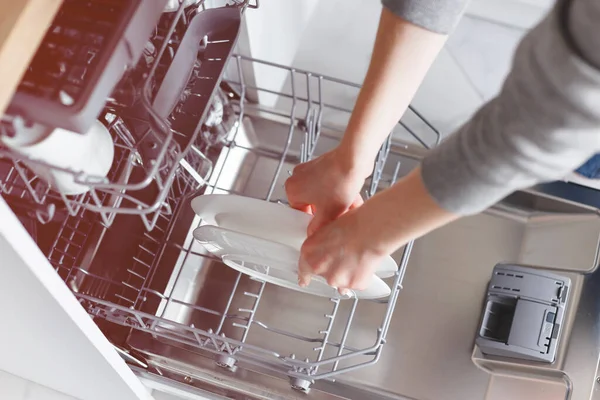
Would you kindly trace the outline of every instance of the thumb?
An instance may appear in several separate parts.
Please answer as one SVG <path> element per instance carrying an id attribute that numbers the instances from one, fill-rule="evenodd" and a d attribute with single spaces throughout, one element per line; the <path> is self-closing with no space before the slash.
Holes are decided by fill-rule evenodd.
<path id="1" fill-rule="evenodd" d="M 324 207 L 313 207 L 314 218 L 310 222 L 307 228 L 307 235 L 310 236 L 314 234 L 318 230 L 324 226 L 332 222 L 336 219 L 346 211 L 344 208 Z"/>
<path id="2" fill-rule="evenodd" d="M 359 207 L 363 205 L 364 203 L 364 201 L 361 195 L 359 193 L 349 208 L 350 209 L 354 209 Z"/>
<path id="3" fill-rule="evenodd" d="M 307 235 L 309 236 L 313 235 L 316 231 L 325 225 L 333 220 L 332 218 L 329 218 L 325 213 L 317 211 L 315 215 L 310 222 L 307 228 Z"/>

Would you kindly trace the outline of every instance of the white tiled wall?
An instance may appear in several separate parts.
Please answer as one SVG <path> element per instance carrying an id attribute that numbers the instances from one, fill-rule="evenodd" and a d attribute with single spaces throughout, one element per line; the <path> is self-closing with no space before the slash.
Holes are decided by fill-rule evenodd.
<path id="1" fill-rule="evenodd" d="M 78 400 L 72 397 L 37 384 L 0 370 L 0 399 L 21 400 Z"/>

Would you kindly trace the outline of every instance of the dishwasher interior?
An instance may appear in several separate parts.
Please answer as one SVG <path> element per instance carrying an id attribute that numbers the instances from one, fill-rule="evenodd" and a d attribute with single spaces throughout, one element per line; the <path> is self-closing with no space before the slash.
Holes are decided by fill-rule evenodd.
<path id="1" fill-rule="evenodd" d="M 360 86 L 334 78 L 234 53 L 243 11 L 250 13 L 248 1 L 225 8 L 203 9 L 202 2 L 191 6 L 182 2 L 177 12 L 163 15 L 136 68 L 127 72 L 99 117 L 113 137 L 116 157 L 108 177 L 100 181 L 67 170 L 91 190 L 75 197 L 56 192 L 32 172 L 37 161 L 24 159 L 0 147 L 0 193 L 13 208 L 65 283 L 127 362 L 140 374 L 180 382 L 218 396 L 240 399 L 295 398 L 336 399 L 342 398 L 501 399 L 507 383 L 552 400 L 572 397 L 573 376 L 598 364 L 592 357 L 567 371 L 574 353 L 567 343 L 577 319 L 575 312 L 587 278 L 597 266 L 600 219 L 594 209 L 527 192 L 516 193 L 487 213 L 461 220 L 404 247 L 393 256 L 399 265 L 396 275 L 386 281 L 393 290 L 389 298 L 377 300 L 336 300 L 302 294 L 257 280 L 230 269 L 192 240 L 192 231 L 202 223 L 189 206 L 194 197 L 205 194 L 232 193 L 286 204 L 284 181 L 295 165 L 334 148 L 342 135 Z M 556 363 L 547 365 L 485 356 L 473 348 L 486 288 L 492 269 L 498 262 L 512 262 L 560 272 L 574 283 Z M 364 198 L 384 189 L 413 168 L 426 151 L 440 143 L 440 133 L 411 107 L 381 148 L 364 190 Z M 286 76 L 284 87 L 262 86 L 256 78 L 260 74 Z M 191 61 L 185 50 L 189 41 L 201 44 Z M 589 387 L 595 380 L 594 376 L 580 378 Z"/>

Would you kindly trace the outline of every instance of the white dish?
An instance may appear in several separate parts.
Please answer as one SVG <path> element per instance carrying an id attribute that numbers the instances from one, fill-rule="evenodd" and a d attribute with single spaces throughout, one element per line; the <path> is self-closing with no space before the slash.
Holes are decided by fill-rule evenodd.
<path id="1" fill-rule="evenodd" d="M 389 296 L 391 291 L 388 285 L 376 276 L 373 276 L 368 288 L 361 291 L 350 291 L 349 295 L 343 296 L 334 288 L 328 285 L 324 278 L 314 275 L 308 287 L 300 287 L 297 282 L 298 278 L 298 271 L 297 262 L 299 255 L 298 251 L 289 246 L 242 233 L 208 225 L 204 225 L 194 230 L 193 235 L 208 251 L 222 259 L 225 264 L 234 269 L 250 276 L 287 288 L 302 292 L 325 297 L 342 299 L 355 297 L 365 299 L 374 299 Z"/>
<path id="2" fill-rule="evenodd" d="M 307 228 L 312 216 L 284 205 L 269 202 L 257 199 L 234 195 L 213 194 L 199 196 L 192 200 L 191 204 L 194 211 L 207 225 L 211 225 L 263 239 L 276 243 L 285 245 L 296 251 L 293 256 L 289 255 L 284 261 L 291 263 L 297 262 L 300 249 L 307 236 Z M 387 278 L 393 276 L 397 271 L 397 263 L 388 255 L 374 273 L 381 278 Z"/>

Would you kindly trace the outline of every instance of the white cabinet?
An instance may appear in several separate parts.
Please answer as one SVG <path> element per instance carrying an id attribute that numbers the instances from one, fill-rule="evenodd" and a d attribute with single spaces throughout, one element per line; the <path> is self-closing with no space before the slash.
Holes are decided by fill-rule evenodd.
<path id="1" fill-rule="evenodd" d="M 150 400 L 152 396 L 114 350 L 111 345 L 77 301 L 7 205 L 0 196 L 0 302 L 2 306 L 0 324 L 0 370 L 80 400 Z M 0 398 L 14 399 L 9 390 L 19 390 L 19 383 L 13 379 L 11 385 L 0 385 Z"/>

